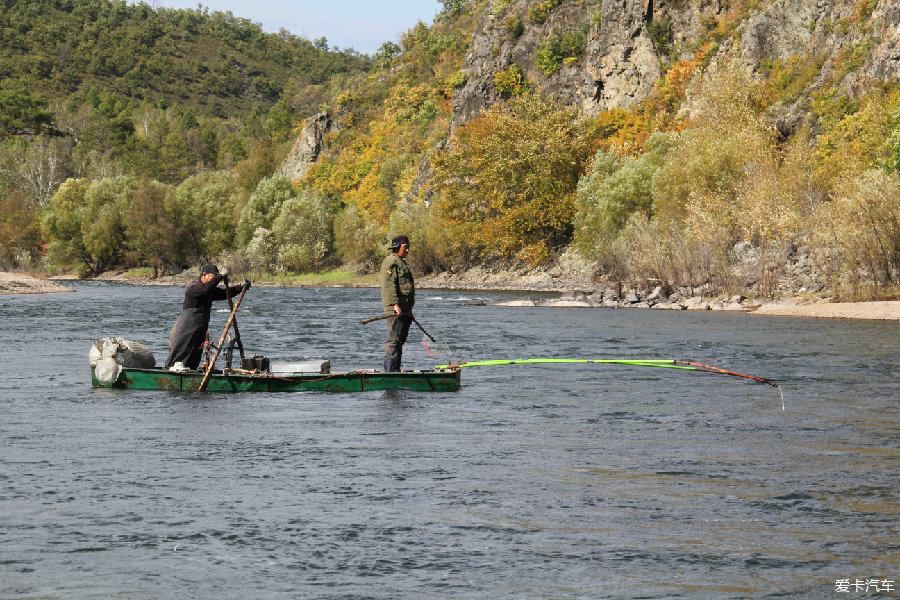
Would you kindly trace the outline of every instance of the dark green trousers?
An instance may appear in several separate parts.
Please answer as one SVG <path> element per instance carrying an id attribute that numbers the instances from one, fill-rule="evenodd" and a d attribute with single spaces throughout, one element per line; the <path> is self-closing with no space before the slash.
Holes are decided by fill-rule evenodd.
<path id="1" fill-rule="evenodd" d="M 403 345 L 406 341 L 413 318 L 404 315 L 391 317 L 387 319 L 387 331 L 388 335 L 385 347 L 384 372 L 397 372 L 401 370 L 402 354 L 402 349 Z"/>

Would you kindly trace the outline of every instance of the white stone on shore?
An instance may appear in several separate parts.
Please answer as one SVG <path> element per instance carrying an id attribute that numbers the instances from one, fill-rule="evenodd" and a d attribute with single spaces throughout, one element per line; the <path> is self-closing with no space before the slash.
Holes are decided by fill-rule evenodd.
<path id="1" fill-rule="evenodd" d="M 704 300 L 701 296 L 695 296 L 685 300 L 684 305 L 687 310 L 710 310 L 710 306 L 709 302 Z"/>
<path id="2" fill-rule="evenodd" d="M 654 304 L 652 308 L 660 310 L 684 310 L 685 306 L 681 304 L 669 302 L 661 302 Z"/>

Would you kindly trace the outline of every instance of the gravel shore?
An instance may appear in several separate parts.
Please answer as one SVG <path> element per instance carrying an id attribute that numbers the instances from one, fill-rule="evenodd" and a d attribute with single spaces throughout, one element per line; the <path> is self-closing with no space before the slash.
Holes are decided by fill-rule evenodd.
<path id="1" fill-rule="evenodd" d="M 73 292 L 76 291 L 51 281 L 17 273 L 4 272 L 0 272 L 0 294 L 37 294 L 59 292 Z"/>
<path id="2" fill-rule="evenodd" d="M 762 303 L 748 312 L 757 315 L 900 321 L 900 300 L 850 303 L 806 302 L 795 299 L 784 299 Z M 422 278 L 416 287 L 428 288 L 500 290 L 520 288 L 523 282 L 520 274 L 515 283 L 508 279 L 486 277 L 479 282 L 470 277 L 465 279 L 443 276 Z M 54 282 L 18 273 L 0 272 L 0 294 L 34 294 L 60 292 L 71 292 L 75 290 Z M 586 282 L 579 280 L 569 281 L 564 277 L 554 277 L 545 274 L 542 278 L 527 282 L 533 291 L 556 291 L 575 288 Z M 128 280 L 128 283 L 140 285 L 184 285 L 191 280 L 192 276 L 181 275 L 153 280 Z M 548 301 L 547 306 L 571 306 L 563 302 Z"/>
<path id="3" fill-rule="evenodd" d="M 775 302 L 764 304 L 755 310 L 752 314 L 779 316 L 788 316 L 853 319 L 888 320 L 900 320 L 900 301 L 893 300 L 891 301 L 861 302 L 855 303 L 831 303 L 823 302 L 811 304 L 795 304 Z"/>

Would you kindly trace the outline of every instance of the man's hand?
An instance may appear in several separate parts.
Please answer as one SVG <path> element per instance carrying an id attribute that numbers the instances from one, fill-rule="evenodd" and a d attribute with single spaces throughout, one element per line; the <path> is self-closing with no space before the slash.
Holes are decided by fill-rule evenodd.
<path id="1" fill-rule="evenodd" d="M 243 286 L 244 284 L 245 289 L 249 289 L 251 287 L 251 283 L 249 279 L 246 279 L 245 278 Z"/>
<path id="2" fill-rule="evenodd" d="M 395 304 L 393 308 L 397 316 L 400 316 L 402 313 L 401 309 L 399 305 L 400 304 Z"/>

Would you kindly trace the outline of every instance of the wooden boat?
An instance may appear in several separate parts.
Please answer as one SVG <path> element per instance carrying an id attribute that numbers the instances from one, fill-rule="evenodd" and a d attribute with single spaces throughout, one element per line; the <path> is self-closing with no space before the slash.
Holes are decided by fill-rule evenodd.
<path id="1" fill-rule="evenodd" d="M 460 386 L 460 370 L 456 365 L 425 371 L 388 372 L 372 370 L 331 373 L 329 361 L 293 363 L 290 371 L 269 369 L 269 359 L 263 356 L 245 357 L 236 322 L 235 315 L 249 286 L 247 281 L 236 301 L 227 296 L 231 311 L 222 335 L 203 371 L 176 371 L 153 366 L 155 362 L 149 351 L 143 352 L 148 362 L 135 360 L 134 343 L 116 338 L 97 339 L 91 349 L 91 378 L 93 387 L 120 388 L 144 390 L 172 390 L 226 392 L 283 392 L 302 391 L 357 392 L 371 390 L 457 391 Z M 227 365 L 222 371 L 213 368 L 232 327 L 234 331 L 226 353 Z M 235 347 L 240 350 L 242 369 L 231 368 L 231 352 Z M 122 343 L 128 351 L 120 362 L 114 358 L 122 348 Z M 96 370 L 101 367 L 102 376 L 98 378 Z M 228 281 L 226 276 L 225 283 L 227 295 Z"/>
<path id="2" fill-rule="evenodd" d="M 457 367 L 427 371 L 387 372 L 371 370 L 362 370 L 338 373 L 274 373 L 265 372 L 243 373 L 217 371 L 210 375 L 205 390 L 213 392 L 281 392 L 306 391 L 351 392 L 399 389 L 419 391 L 458 391 L 460 384 L 460 371 Z M 175 390 L 198 391 L 205 376 L 203 371 L 173 372 L 163 368 L 124 368 L 113 384 L 103 384 L 97 378 L 92 367 L 92 387 L 122 388 L 144 390 Z"/>

